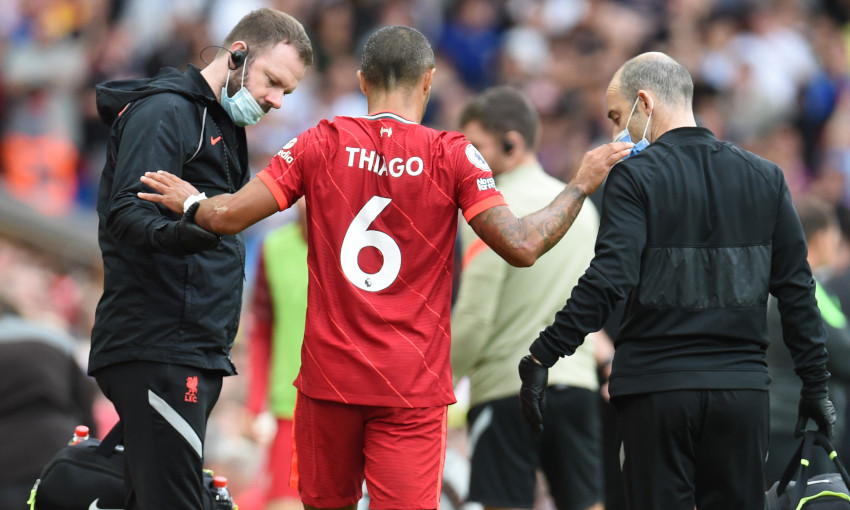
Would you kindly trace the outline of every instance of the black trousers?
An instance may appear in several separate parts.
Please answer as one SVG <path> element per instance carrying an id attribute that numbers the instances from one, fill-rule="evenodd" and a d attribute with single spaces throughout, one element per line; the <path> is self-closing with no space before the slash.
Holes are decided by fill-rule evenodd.
<path id="1" fill-rule="evenodd" d="M 701 510 L 750 510 L 764 508 L 764 462 L 768 447 L 769 429 L 769 403 L 767 391 L 747 390 L 679 390 L 617 397 L 611 400 L 617 410 L 618 433 L 621 443 L 621 461 L 628 510 L 693 510 L 695 506 Z"/>
<path id="2" fill-rule="evenodd" d="M 94 375 L 100 388 L 115 406 L 124 428 L 126 499 L 125 510 L 197 510 L 202 508 L 202 487 L 203 447 L 207 421 L 221 391 L 223 373 L 186 366 L 152 362 L 138 361 L 117 364 L 98 370 Z"/>

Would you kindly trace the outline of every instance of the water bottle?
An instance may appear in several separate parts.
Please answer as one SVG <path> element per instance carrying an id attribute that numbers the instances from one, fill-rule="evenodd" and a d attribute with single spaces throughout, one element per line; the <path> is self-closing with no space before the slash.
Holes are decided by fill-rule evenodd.
<path id="1" fill-rule="evenodd" d="M 78 444 L 89 439 L 89 428 L 84 425 L 78 425 L 75 429 L 74 434 L 68 444 L 70 446 Z"/>
<path id="2" fill-rule="evenodd" d="M 228 489 L 227 488 L 227 478 L 223 476 L 213 476 L 213 485 L 215 496 L 215 506 L 216 510 L 233 510 L 233 503 Z"/>

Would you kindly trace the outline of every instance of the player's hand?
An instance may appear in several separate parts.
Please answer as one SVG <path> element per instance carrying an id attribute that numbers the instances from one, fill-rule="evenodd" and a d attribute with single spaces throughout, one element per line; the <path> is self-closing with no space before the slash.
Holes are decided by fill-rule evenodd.
<path id="1" fill-rule="evenodd" d="M 190 196 L 199 194 L 198 190 L 191 184 L 168 172 L 163 170 L 155 172 L 147 172 L 139 179 L 145 184 L 159 193 L 146 193 L 142 192 L 138 193 L 138 197 L 148 201 L 159 203 L 163 205 L 173 212 L 179 214 L 183 214 L 183 205 L 186 199 Z"/>
<path id="2" fill-rule="evenodd" d="M 217 234 L 204 229 L 196 223 L 194 217 L 200 204 L 199 202 L 195 202 L 190 206 L 177 223 L 177 238 L 181 246 L 187 253 L 192 254 L 202 251 L 217 248 L 221 242 L 221 236 Z"/>
<path id="3" fill-rule="evenodd" d="M 543 431 L 543 416 L 546 406 L 546 389 L 548 381 L 548 369 L 534 360 L 531 355 L 526 355 L 521 359 L 518 367 L 520 378 L 522 382 L 519 394 L 522 412 L 524 417 L 538 434 Z"/>
<path id="4" fill-rule="evenodd" d="M 818 399 L 810 399 L 805 397 L 801 397 L 798 407 L 798 416 L 795 431 L 795 437 L 802 437 L 805 432 L 805 428 L 809 418 L 813 419 L 818 426 L 818 430 L 824 433 L 830 441 L 834 438 L 834 425 L 836 421 L 836 414 L 835 409 L 831 401 L 826 397 Z"/>
<path id="5" fill-rule="evenodd" d="M 580 188 L 587 196 L 596 191 L 608 174 L 613 165 L 629 154 L 630 151 L 634 144 L 630 142 L 612 142 L 598 147 L 585 153 L 578 170 L 570 183 Z"/>

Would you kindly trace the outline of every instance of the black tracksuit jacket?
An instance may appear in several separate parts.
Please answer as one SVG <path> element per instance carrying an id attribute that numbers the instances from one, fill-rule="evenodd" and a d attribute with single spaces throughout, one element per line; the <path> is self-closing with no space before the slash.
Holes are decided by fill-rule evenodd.
<path id="1" fill-rule="evenodd" d="M 614 166 L 606 182 L 595 258 L 552 325 L 543 330 L 529 350 L 547 367 L 555 363 L 559 356 L 571 354 L 589 332 L 598 331 L 619 299 L 627 299 L 621 330 L 614 343 L 616 348 L 609 389 L 612 396 L 684 389 L 767 389 L 769 381 L 765 358 L 767 344 L 766 305 L 769 292 L 778 298 L 785 342 L 789 347 L 806 397 L 821 397 L 827 394 L 825 331 L 815 298 L 815 286 L 806 258 L 806 242 L 782 172 L 777 165 L 716 138 L 705 128 L 678 128 L 665 133 L 640 154 Z"/>
<path id="2" fill-rule="evenodd" d="M 102 174 L 98 196 L 99 238 L 105 271 L 104 291 L 96 312 L 89 363 L 89 373 L 106 366 L 126 361 L 158 361 L 236 373 L 229 355 L 239 322 L 244 272 L 245 246 L 243 236 L 225 236 L 218 248 L 194 254 L 184 253 L 175 235 L 179 217 L 160 205 L 137 198 L 137 191 L 151 191 L 138 180 L 145 171 L 166 170 L 188 181 L 209 197 L 238 190 L 249 180 L 245 132 L 231 121 L 198 69 L 191 65 L 184 74 L 173 68 L 162 69 L 154 78 L 103 83 L 97 87 L 97 106 L 102 119 L 111 127 L 105 167 Z"/>

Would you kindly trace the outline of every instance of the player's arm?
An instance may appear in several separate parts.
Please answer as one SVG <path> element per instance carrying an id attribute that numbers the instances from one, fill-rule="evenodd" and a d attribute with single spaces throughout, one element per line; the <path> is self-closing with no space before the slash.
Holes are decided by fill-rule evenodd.
<path id="1" fill-rule="evenodd" d="M 243 188 L 232 194 L 222 194 L 200 201 L 193 220 L 204 229 L 221 235 L 238 233 L 257 222 L 277 212 L 279 207 L 271 191 L 260 179 L 252 179 Z M 139 198 L 164 205 L 173 212 L 182 214 L 186 199 L 195 194 L 195 188 L 185 181 L 166 171 L 146 172 L 140 180 L 158 193 L 138 193 Z"/>
<path id="2" fill-rule="evenodd" d="M 624 142 L 616 142 L 600 146 L 586 153 L 575 176 L 565 188 L 547 207 L 524 217 L 517 217 L 508 206 L 498 206 L 487 209 L 471 219 L 469 223 L 479 237 L 498 254 L 509 263 L 515 266 L 525 267 L 533 264 L 537 258 L 553 247 L 566 233 L 576 218 L 582 206 L 584 199 L 598 188 L 614 164 L 627 155 L 633 144 Z"/>
<path id="3" fill-rule="evenodd" d="M 770 270 L 770 293 L 777 297 L 784 342 L 791 353 L 797 374 L 803 381 L 802 396 L 814 400 L 828 396 L 828 382 L 830 375 L 826 367 L 829 357 L 825 347 L 827 338 L 823 320 L 816 298 L 816 288 L 809 264 L 806 262 L 807 246 L 802 226 L 791 199 L 791 194 L 784 180 L 780 180 L 777 212 L 771 244 L 772 252 Z"/>

